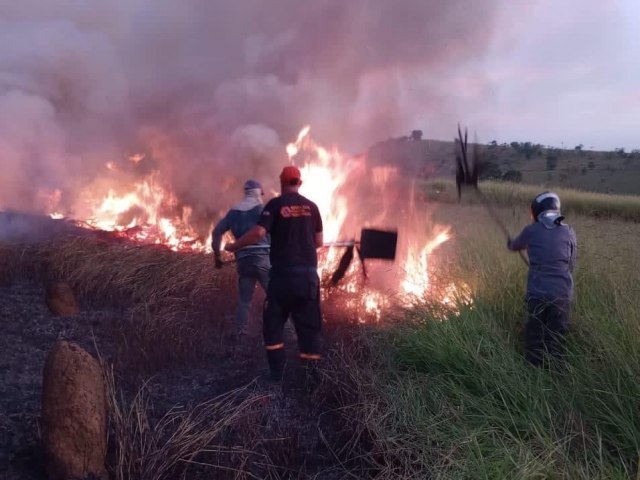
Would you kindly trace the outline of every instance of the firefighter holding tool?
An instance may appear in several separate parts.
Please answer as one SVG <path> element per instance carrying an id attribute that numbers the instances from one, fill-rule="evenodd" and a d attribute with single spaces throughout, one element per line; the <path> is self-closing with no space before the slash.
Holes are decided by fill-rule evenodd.
<path id="1" fill-rule="evenodd" d="M 577 245 L 575 232 L 570 226 L 564 223 L 560 208 L 560 198 L 554 192 L 544 192 L 535 197 L 531 205 L 531 216 L 533 221 L 514 239 L 508 238 L 507 248 L 512 251 L 527 250 L 529 259 L 529 268 L 526 299 L 528 311 L 528 319 L 524 329 L 526 357 L 532 365 L 539 366 L 545 362 L 545 357 L 561 359 L 565 352 L 565 337 L 568 331 L 572 300 L 574 295 L 574 284 L 572 274 L 576 263 Z"/>
<path id="2" fill-rule="evenodd" d="M 318 262 L 316 249 L 323 246 L 323 225 L 317 205 L 297 192 L 302 184 L 300 169 L 292 165 L 284 168 L 280 175 L 281 195 L 269 201 L 265 206 L 256 226 L 234 242 L 224 246 L 227 251 L 234 252 L 261 241 L 268 233 L 271 238 L 270 258 L 271 262 L 270 276 L 263 316 L 263 333 L 271 379 L 278 382 L 282 379 L 285 363 L 284 338 L 284 326 L 290 314 L 297 334 L 300 357 L 306 364 L 312 364 L 320 360 L 320 343 L 322 320 L 320 305 L 320 282 L 317 271 Z"/>

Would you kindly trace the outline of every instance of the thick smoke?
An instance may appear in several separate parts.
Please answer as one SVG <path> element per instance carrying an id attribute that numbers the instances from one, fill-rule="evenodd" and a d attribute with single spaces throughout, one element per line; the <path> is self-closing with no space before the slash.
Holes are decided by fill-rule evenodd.
<path id="1" fill-rule="evenodd" d="M 442 99 L 443 81 L 466 61 L 480 59 L 490 41 L 493 2 L 470 2 L 466 0 L 313 0 L 227 0 L 111 0 L 107 2 L 22 0 L 0 4 L 0 207 L 39 212 L 47 209 L 53 195 L 69 214 L 77 206 L 79 192 L 90 184 L 102 189 L 107 182 L 105 164 L 112 161 L 127 179 L 155 168 L 184 204 L 192 206 L 197 214 L 214 216 L 232 196 L 237 196 L 239 183 L 250 176 L 271 182 L 286 159 L 284 146 L 307 123 L 320 142 L 339 146 L 353 152 L 361 151 L 374 141 L 413 129 L 417 118 L 444 118 L 450 105 Z M 136 153 L 145 153 L 145 160 L 133 167 L 127 158 Z"/>

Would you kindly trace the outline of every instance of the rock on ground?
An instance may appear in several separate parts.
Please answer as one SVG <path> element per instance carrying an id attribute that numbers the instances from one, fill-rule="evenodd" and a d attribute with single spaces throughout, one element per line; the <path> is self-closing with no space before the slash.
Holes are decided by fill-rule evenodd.
<path id="1" fill-rule="evenodd" d="M 76 315 L 80 313 L 80 310 L 72 290 L 70 286 L 65 282 L 57 281 L 48 286 L 46 294 L 46 303 L 51 312 L 55 315 L 62 316 Z"/>
<path id="2" fill-rule="evenodd" d="M 45 364 L 43 379 L 42 410 L 42 424 L 43 444 L 46 454 L 48 475 L 51 480 L 65 480 L 71 478 L 84 478 L 88 476 L 106 477 L 105 460 L 107 435 L 106 428 L 106 420 L 107 410 L 103 374 L 101 367 L 97 360 L 75 343 L 60 341 L 54 347 Z"/>

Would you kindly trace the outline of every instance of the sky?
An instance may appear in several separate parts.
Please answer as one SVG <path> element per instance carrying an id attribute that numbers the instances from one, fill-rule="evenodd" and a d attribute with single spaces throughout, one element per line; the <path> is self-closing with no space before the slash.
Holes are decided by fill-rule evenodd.
<path id="1" fill-rule="evenodd" d="M 184 203 L 203 209 L 210 203 L 211 192 L 234 188 L 248 173 L 260 177 L 275 176 L 286 159 L 284 146 L 308 123 L 317 142 L 359 154 L 378 141 L 422 129 L 425 138 L 453 140 L 458 122 L 468 127 L 481 142 L 527 141 L 570 148 L 580 144 L 598 149 L 640 148 L 640 2 L 636 0 L 269 0 L 23 0 L 0 3 L 0 207 L 42 208 L 44 192 L 61 191 L 63 200 L 73 204 L 87 183 L 105 189 L 104 165 L 111 161 L 124 176 L 155 169 Z M 133 171 L 127 158 L 142 152 L 146 159 Z"/>
<path id="2" fill-rule="evenodd" d="M 587 148 L 610 150 L 622 147 L 628 150 L 640 148 L 640 2 L 636 0 L 543 0 L 525 1 L 501 2 L 495 7 L 488 45 L 477 50 L 477 58 L 468 58 L 444 72 L 431 72 L 423 68 L 404 78 L 404 87 L 410 92 L 411 102 L 425 95 L 425 90 L 440 97 L 447 106 L 446 112 L 412 109 L 412 125 L 420 126 L 428 137 L 449 140 L 458 120 L 476 132 L 481 143 L 495 140 L 499 142 L 526 141 L 567 148 L 582 144 Z"/>
<path id="3" fill-rule="evenodd" d="M 640 20 L 640 3 L 636 0 L 614 0 L 610 1 L 576 0 L 549 1 L 527 2 L 535 5 L 525 8 L 516 5 L 501 11 L 499 25 L 485 65 L 487 89 L 480 102 L 485 104 L 477 122 L 485 138 L 530 140 L 545 144 L 570 147 L 580 144 L 600 149 L 611 150 L 618 147 L 640 148 Z"/>

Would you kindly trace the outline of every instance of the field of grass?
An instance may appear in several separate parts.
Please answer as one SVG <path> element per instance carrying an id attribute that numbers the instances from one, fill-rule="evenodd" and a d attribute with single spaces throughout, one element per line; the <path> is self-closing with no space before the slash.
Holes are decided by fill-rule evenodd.
<path id="1" fill-rule="evenodd" d="M 480 205 L 441 204 L 436 207 L 436 220 L 454 225 L 455 239 L 442 253 L 439 263 L 446 266 L 451 275 L 473 287 L 474 303 L 444 321 L 428 317 L 428 312 L 415 311 L 408 320 L 387 330 L 369 329 L 362 340 L 371 356 L 364 361 L 353 354 L 350 369 L 360 402 L 344 416 L 368 436 L 371 447 L 366 451 L 367 467 L 376 471 L 376 478 L 425 478 L 610 479 L 639 478 L 640 434 L 640 275 L 638 269 L 640 224 L 573 214 L 568 219 L 578 233 L 579 261 L 575 275 L 577 295 L 572 320 L 567 369 L 550 372 L 528 366 L 521 353 L 520 331 L 526 317 L 523 301 L 527 269 L 518 257 L 505 249 L 505 239 Z M 513 234 L 528 222 L 528 191 L 524 189 L 501 199 L 511 206 L 496 209 Z M 586 201 L 588 194 L 575 193 L 575 198 Z"/>
<path id="2" fill-rule="evenodd" d="M 548 188 L 543 186 L 515 184 L 510 182 L 487 181 L 480 183 L 479 189 L 486 199 L 495 205 L 504 205 L 520 209 L 525 208 L 537 194 L 546 190 L 552 190 L 560 195 L 562 202 L 562 209 L 565 214 L 575 214 L 599 218 L 613 218 L 631 221 L 640 221 L 640 196 L 632 195 L 616 195 L 561 188 Z M 427 199 L 443 203 L 453 203 L 458 201 L 456 187 L 454 180 L 444 179 L 425 181 L 424 190 Z M 476 204 L 480 201 L 475 195 L 472 188 L 466 188 L 462 194 L 462 202 L 466 204 Z"/>
<path id="3" fill-rule="evenodd" d="M 574 308 L 566 369 L 550 371 L 533 368 L 523 359 L 520 332 L 527 315 L 523 303 L 527 268 L 518 256 L 506 250 L 504 235 L 472 192 L 465 192 L 463 204 L 456 202 L 453 182 L 428 182 L 425 208 L 437 224 L 451 225 L 454 238 L 440 247 L 428 261 L 434 276 L 465 284 L 473 295 L 473 302 L 443 320 L 441 308 L 416 308 L 391 321 L 334 330 L 318 389 L 292 397 L 261 389 L 257 398 L 274 406 L 248 409 L 247 420 L 235 426 L 238 446 L 250 439 L 267 465 L 255 479 L 274 468 L 271 478 L 468 479 L 640 479 L 640 270 L 636 267 L 640 258 L 638 198 L 560 190 L 567 219 L 576 231 L 579 245 Z M 229 331 L 223 317 L 234 311 L 235 273 L 232 269 L 214 270 L 210 255 L 180 254 L 160 248 L 84 238 L 72 238 L 35 246 L 0 245 L 0 285 L 27 280 L 41 284 L 57 278 L 66 279 L 85 306 L 117 308 L 123 321 L 112 336 L 118 339 L 116 370 L 139 369 L 141 377 L 184 366 L 191 376 L 196 365 L 230 367 L 224 361 Z M 159 456 L 149 453 L 169 430 L 137 430 L 136 421 L 155 411 L 139 399 L 128 405 L 111 401 L 111 414 L 114 419 L 118 478 L 139 478 L 126 472 L 145 470 Z M 486 182 L 480 186 L 500 220 L 513 236 L 529 221 L 528 204 L 538 188 Z M 219 391 L 257 373 L 245 360 L 263 356 L 257 330 L 255 343 L 246 348 L 253 356 L 238 357 Z M 180 437 L 179 462 L 207 449 L 215 424 L 206 419 L 198 436 Z M 303 439 L 317 439 L 312 451 L 324 450 L 322 475 L 308 476 Z M 257 453 L 232 450 L 221 465 L 236 467 L 237 455 L 256 459 Z M 224 414 L 212 413 L 215 418 L 240 414 L 245 396 L 240 396 Z M 175 425 L 185 425 L 199 414 L 198 407 L 188 407 Z M 160 428 L 167 419 L 160 411 Z M 130 446 L 130 441 L 138 442 L 140 450 Z"/>

